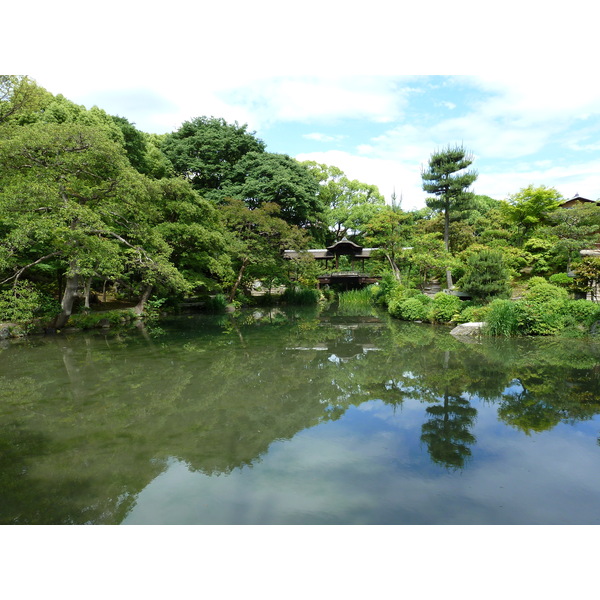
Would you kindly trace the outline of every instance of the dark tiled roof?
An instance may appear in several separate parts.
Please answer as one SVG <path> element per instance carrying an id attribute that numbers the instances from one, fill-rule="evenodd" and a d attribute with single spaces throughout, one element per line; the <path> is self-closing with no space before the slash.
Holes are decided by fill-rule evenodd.
<path id="1" fill-rule="evenodd" d="M 315 249 L 302 251 L 284 250 L 284 257 L 289 259 L 298 258 L 304 254 L 308 254 L 312 256 L 316 259 L 331 259 L 335 258 L 336 254 L 330 250 L 331 247 L 323 249 Z M 370 258 L 373 251 L 379 248 L 362 248 L 358 245 L 359 251 L 351 255 L 354 258 Z"/>
<path id="2" fill-rule="evenodd" d="M 572 202 L 576 201 L 581 202 L 590 202 L 595 203 L 595 201 L 590 199 L 585 198 L 579 195 L 580 194 L 576 194 L 571 198 L 563 201 L 561 204 L 562 205 Z"/>

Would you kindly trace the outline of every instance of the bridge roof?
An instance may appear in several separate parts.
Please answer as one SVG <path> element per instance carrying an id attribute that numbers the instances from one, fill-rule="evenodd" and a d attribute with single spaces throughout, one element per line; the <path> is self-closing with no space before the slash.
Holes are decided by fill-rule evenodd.
<path id="1" fill-rule="evenodd" d="M 334 243 L 326 248 L 320 249 L 314 249 L 303 251 L 299 251 L 285 250 L 284 257 L 289 259 L 298 258 L 304 253 L 311 255 L 316 259 L 326 259 L 333 258 L 340 255 L 348 255 L 357 258 L 370 258 L 373 251 L 379 248 L 365 248 L 345 238 Z"/>
<path id="2" fill-rule="evenodd" d="M 322 249 L 313 249 L 301 251 L 287 250 L 284 251 L 284 258 L 290 259 L 299 258 L 302 256 L 307 254 L 312 256 L 316 259 L 328 259 L 333 258 L 340 253 L 330 251 L 329 247 Z M 359 251 L 351 253 L 351 255 L 356 258 L 370 258 L 373 251 L 378 250 L 378 248 L 365 248 L 359 247 Z"/>

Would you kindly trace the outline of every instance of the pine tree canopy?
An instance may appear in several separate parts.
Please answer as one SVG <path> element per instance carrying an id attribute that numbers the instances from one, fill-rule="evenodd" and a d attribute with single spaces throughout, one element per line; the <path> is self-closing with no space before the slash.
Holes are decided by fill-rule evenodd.
<path id="1" fill-rule="evenodd" d="M 435 210 L 447 210 L 451 207 L 457 208 L 472 196 L 466 191 L 477 178 L 477 172 L 473 170 L 464 171 L 472 164 L 473 159 L 462 146 L 454 146 L 432 154 L 429 161 L 428 168 L 422 172 L 423 190 L 436 197 L 426 199 L 427 205 Z"/>

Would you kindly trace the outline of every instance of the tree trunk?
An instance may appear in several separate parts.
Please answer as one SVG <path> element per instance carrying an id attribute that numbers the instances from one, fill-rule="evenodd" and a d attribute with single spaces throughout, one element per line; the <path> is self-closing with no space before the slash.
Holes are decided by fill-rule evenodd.
<path id="1" fill-rule="evenodd" d="M 79 281 L 79 277 L 76 271 L 76 266 L 72 263 L 70 273 L 66 278 L 64 291 L 61 303 L 61 311 L 54 321 L 54 327 L 58 329 L 62 328 L 66 323 L 71 315 L 74 301 L 77 293 Z"/>
<path id="2" fill-rule="evenodd" d="M 245 269 L 249 262 L 249 258 L 244 258 L 240 269 L 238 275 L 237 279 L 230 293 L 228 300 L 232 302 L 235 297 L 238 288 L 243 276 Z"/>
<path id="3" fill-rule="evenodd" d="M 63 287 L 63 276 L 62 274 L 59 270 L 57 273 L 57 291 L 58 289 L 57 298 L 61 298 L 64 292 Z"/>
<path id="4" fill-rule="evenodd" d="M 447 288 L 449 290 L 451 290 L 453 287 L 453 282 L 452 278 L 451 271 L 448 267 L 446 270 Z"/>
<path id="5" fill-rule="evenodd" d="M 398 282 L 401 282 L 401 277 L 400 272 L 395 262 L 391 256 L 387 253 L 385 255 L 389 263 L 395 278 Z"/>
<path id="6" fill-rule="evenodd" d="M 84 307 L 87 309 L 91 308 L 90 307 L 90 295 L 92 278 L 90 277 L 88 278 L 87 278 L 84 284 Z"/>
<path id="7" fill-rule="evenodd" d="M 449 211 L 447 208 L 444 212 L 444 242 L 446 251 L 450 253 L 449 242 Z M 449 290 L 453 288 L 453 282 L 450 268 L 447 268 L 446 271 L 447 287 Z"/>
<path id="8" fill-rule="evenodd" d="M 153 285 L 148 285 L 145 289 L 142 295 L 139 300 L 138 304 L 134 308 L 133 310 L 137 316 L 141 315 L 144 311 L 145 305 L 151 294 L 153 289 Z"/>
<path id="9" fill-rule="evenodd" d="M 450 251 L 449 244 L 449 211 L 447 208 L 444 212 L 444 242 L 446 251 L 448 252 Z"/>

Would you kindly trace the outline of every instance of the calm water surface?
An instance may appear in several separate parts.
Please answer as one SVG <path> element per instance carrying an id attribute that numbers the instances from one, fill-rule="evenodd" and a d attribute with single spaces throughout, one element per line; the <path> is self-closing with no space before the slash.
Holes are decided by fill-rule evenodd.
<path id="1" fill-rule="evenodd" d="M 158 329 L 125 333 L 110 331 L 36 338 L 0 346 L 0 524 L 600 524 L 600 342 L 576 340 L 485 340 L 481 343 L 458 341 L 444 328 L 391 321 L 383 314 L 354 315 L 336 311 L 264 309 L 235 316 L 184 316 L 167 320 Z"/>

